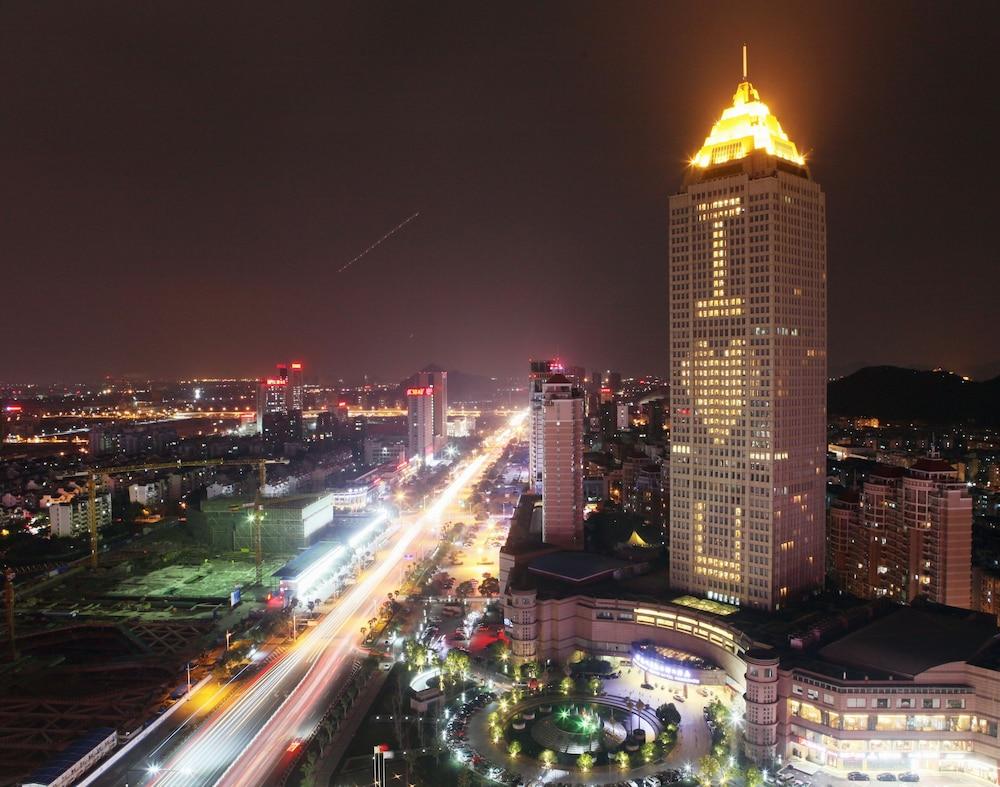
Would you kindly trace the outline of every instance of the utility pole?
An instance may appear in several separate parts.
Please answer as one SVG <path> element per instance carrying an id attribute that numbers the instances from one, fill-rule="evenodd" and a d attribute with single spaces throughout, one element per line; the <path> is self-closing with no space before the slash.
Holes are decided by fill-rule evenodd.
<path id="1" fill-rule="evenodd" d="M 14 590 L 13 581 L 16 573 L 11 569 L 7 568 L 4 573 L 5 584 L 4 595 L 7 630 L 10 645 L 11 659 L 14 662 L 17 658 L 17 651 L 15 637 L 14 610 Z"/>
<path id="2" fill-rule="evenodd" d="M 255 509 L 255 538 L 256 560 L 256 583 L 258 587 L 262 582 L 262 521 L 264 516 L 263 503 L 264 488 L 266 483 L 266 463 L 262 459 L 259 464 L 259 475 Z"/>

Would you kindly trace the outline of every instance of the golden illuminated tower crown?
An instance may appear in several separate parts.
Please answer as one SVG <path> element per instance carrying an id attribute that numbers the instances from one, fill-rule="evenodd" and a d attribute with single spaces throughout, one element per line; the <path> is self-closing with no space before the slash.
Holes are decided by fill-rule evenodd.
<path id="1" fill-rule="evenodd" d="M 748 80 L 746 66 L 746 47 L 743 49 L 743 76 L 733 97 L 732 105 L 724 110 L 719 120 L 715 123 L 701 148 L 691 161 L 693 167 L 702 169 L 745 158 L 755 151 L 761 151 L 798 166 L 805 166 L 805 160 L 766 104 L 761 101 L 758 92 Z"/>

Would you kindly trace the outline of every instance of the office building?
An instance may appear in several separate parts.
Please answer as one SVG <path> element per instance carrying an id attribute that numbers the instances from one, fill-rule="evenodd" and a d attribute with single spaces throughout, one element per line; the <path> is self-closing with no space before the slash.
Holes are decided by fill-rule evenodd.
<path id="1" fill-rule="evenodd" d="M 583 549 L 583 431 L 584 427 L 583 410 L 584 403 L 582 391 L 572 385 L 564 375 L 555 374 L 542 384 L 543 437 L 542 476 L 543 497 L 542 540 L 547 544 L 566 549 Z"/>
<path id="2" fill-rule="evenodd" d="M 825 550 L 826 356 L 826 242 L 824 196 L 798 151 L 744 74 L 732 100 L 693 159 L 680 192 L 669 199 L 670 286 L 671 444 L 670 575 L 674 587 L 714 600 L 772 610 L 813 591 L 823 583 Z"/>
<path id="3" fill-rule="evenodd" d="M 287 414 L 287 406 L 286 391 L 288 383 L 287 376 L 281 377 L 282 366 L 278 366 L 278 376 L 261 379 L 258 385 L 257 412 L 257 424 L 259 433 L 264 434 L 264 423 L 266 415 Z"/>
<path id="4" fill-rule="evenodd" d="M 407 387 L 406 393 L 407 402 L 408 452 L 410 460 L 418 460 L 425 463 L 433 459 L 434 451 L 433 412 L 434 391 L 433 387 L 429 385 Z"/>
<path id="5" fill-rule="evenodd" d="M 267 556 L 293 554 L 318 540 L 334 518 L 334 493 L 324 493 L 265 498 L 263 502 L 264 517 L 261 521 L 261 541 L 263 553 Z M 188 519 L 191 530 L 199 539 L 214 549 L 235 552 L 255 549 L 255 523 L 252 498 L 219 498 L 202 501 L 198 507 L 189 510 Z"/>
<path id="6" fill-rule="evenodd" d="M 529 491 L 538 494 L 542 494 L 542 463 L 544 440 L 543 427 L 544 421 L 542 385 L 552 374 L 557 361 L 549 360 L 530 360 L 528 384 L 529 394 Z"/>
<path id="7" fill-rule="evenodd" d="M 288 367 L 286 393 L 286 406 L 289 411 L 296 410 L 300 412 L 304 410 L 304 368 L 302 362 L 292 361 Z"/>

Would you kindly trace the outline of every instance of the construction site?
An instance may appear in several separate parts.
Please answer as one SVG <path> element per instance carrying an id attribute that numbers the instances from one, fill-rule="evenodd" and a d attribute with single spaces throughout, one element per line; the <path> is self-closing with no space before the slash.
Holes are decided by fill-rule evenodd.
<path id="1" fill-rule="evenodd" d="M 92 527 L 90 556 L 41 574 L 18 576 L 14 570 L 6 570 L 4 591 L 6 624 L 0 646 L 5 657 L 0 663 L 0 785 L 11 785 L 98 726 L 112 728 L 126 739 L 167 709 L 189 685 L 223 666 L 224 658 L 262 640 L 283 611 L 270 600 L 278 582 L 272 576 L 296 550 L 266 551 L 260 534 L 265 507 L 260 499 L 240 506 L 242 520 L 257 521 L 248 543 L 227 550 L 204 540 L 187 521 L 169 520 L 111 551 L 102 550 L 96 526 Z M 95 472 L 89 485 L 92 495 L 98 485 Z"/>

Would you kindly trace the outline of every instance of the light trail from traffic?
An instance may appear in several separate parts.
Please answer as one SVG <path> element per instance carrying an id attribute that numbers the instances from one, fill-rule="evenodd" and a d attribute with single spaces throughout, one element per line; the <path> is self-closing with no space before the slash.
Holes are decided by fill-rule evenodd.
<path id="1" fill-rule="evenodd" d="M 517 413 L 505 427 L 487 441 L 487 451 L 471 458 L 431 505 L 410 525 L 401 527 L 394 542 L 372 570 L 339 601 L 334 609 L 296 642 L 285 656 L 273 664 L 231 703 L 211 717 L 160 766 L 148 774 L 146 783 L 169 787 L 218 784 L 230 787 L 257 785 L 281 757 L 291 739 L 308 735 L 332 682 L 350 662 L 356 647 L 359 616 L 384 597 L 385 588 L 393 585 L 393 574 L 415 541 L 424 536 L 468 484 L 512 437 L 527 413 Z M 288 696 L 279 702 L 280 692 L 296 673 L 304 671 L 304 675 L 289 688 Z"/>

